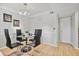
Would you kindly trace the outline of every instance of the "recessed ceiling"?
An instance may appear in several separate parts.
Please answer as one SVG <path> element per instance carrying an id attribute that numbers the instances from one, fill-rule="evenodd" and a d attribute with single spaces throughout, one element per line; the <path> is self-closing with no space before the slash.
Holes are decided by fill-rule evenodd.
<path id="1" fill-rule="evenodd" d="M 40 14 L 38 13 L 43 13 L 44 12 L 52 9 L 54 13 L 56 13 L 60 15 L 61 16 L 65 14 L 67 15 L 68 14 L 73 12 L 77 10 L 79 10 L 78 6 L 79 8 L 79 4 L 77 3 L 62 3 L 64 4 L 60 3 L 28 3 L 27 5 L 27 9 L 31 15 Z M 4 7 L 9 8 L 17 12 L 18 12 L 24 7 L 23 3 L 0 3 L 0 6 Z"/>

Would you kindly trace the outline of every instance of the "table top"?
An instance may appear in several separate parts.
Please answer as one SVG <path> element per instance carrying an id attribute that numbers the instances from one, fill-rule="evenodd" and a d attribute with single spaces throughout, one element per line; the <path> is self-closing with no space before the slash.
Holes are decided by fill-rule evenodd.
<path id="1" fill-rule="evenodd" d="M 21 35 L 16 37 L 24 38 L 33 39 L 35 37 L 33 36 L 26 36 L 28 37 Z"/>

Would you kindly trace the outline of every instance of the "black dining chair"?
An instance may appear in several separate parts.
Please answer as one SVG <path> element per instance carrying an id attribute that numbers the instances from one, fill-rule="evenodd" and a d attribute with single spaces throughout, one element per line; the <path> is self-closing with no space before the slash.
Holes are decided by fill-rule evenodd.
<path id="1" fill-rule="evenodd" d="M 42 29 L 35 29 L 34 38 L 29 40 L 33 42 L 34 43 L 28 44 L 21 49 L 22 52 L 26 52 L 31 50 L 33 46 L 34 48 L 35 47 L 39 45 L 40 45 L 41 40 L 40 40 L 42 32 Z M 33 45 L 33 44 L 34 44 L 35 45 Z M 27 46 L 28 46 L 28 47 L 27 48 Z"/>
<path id="2" fill-rule="evenodd" d="M 4 29 L 4 32 L 6 40 L 6 46 L 10 48 L 11 49 L 12 49 L 19 46 L 24 45 L 20 43 L 21 42 L 11 43 L 11 40 L 9 34 L 9 30 L 8 29 Z"/>
<path id="3" fill-rule="evenodd" d="M 42 29 L 35 29 L 34 38 L 35 39 L 31 39 L 29 40 L 33 42 L 33 44 L 35 44 L 34 48 L 35 47 L 39 45 L 41 40 L 40 40 L 42 32 Z"/>
<path id="4" fill-rule="evenodd" d="M 24 36 L 21 31 L 21 29 L 17 29 L 16 32 L 16 40 L 22 42 L 26 40 L 21 38 L 23 37 L 21 36 Z M 20 36 L 22 37 L 17 37 Z"/>
<path id="5" fill-rule="evenodd" d="M 35 34 L 34 38 L 35 42 L 35 47 L 39 45 L 41 42 L 40 37 L 41 39 L 42 29 L 35 29 L 35 31 L 34 36 Z"/>

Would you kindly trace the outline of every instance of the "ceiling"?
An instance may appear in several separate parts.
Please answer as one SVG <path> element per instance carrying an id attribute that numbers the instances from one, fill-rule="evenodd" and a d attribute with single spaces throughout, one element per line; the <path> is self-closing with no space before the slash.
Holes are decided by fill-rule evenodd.
<path id="1" fill-rule="evenodd" d="M 53 10 L 53 12 L 59 14 L 61 16 L 70 14 L 77 10 L 79 10 L 78 6 L 79 8 L 79 4 L 77 3 L 27 3 L 27 8 L 28 12 L 32 15 L 34 15 L 45 12 L 46 11 Z M 18 12 L 22 9 L 24 5 L 22 4 L 24 3 L 0 3 L 0 6 L 4 8 L 5 8 L 5 7 L 15 11 Z"/>

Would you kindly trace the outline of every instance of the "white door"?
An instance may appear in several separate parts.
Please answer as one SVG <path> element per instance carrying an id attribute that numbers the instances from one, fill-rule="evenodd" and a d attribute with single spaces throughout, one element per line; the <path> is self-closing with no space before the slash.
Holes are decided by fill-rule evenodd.
<path id="1" fill-rule="evenodd" d="M 60 41 L 63 42 L 71 43 L 71 17 L 67 17 L 60 19 Z"/>

